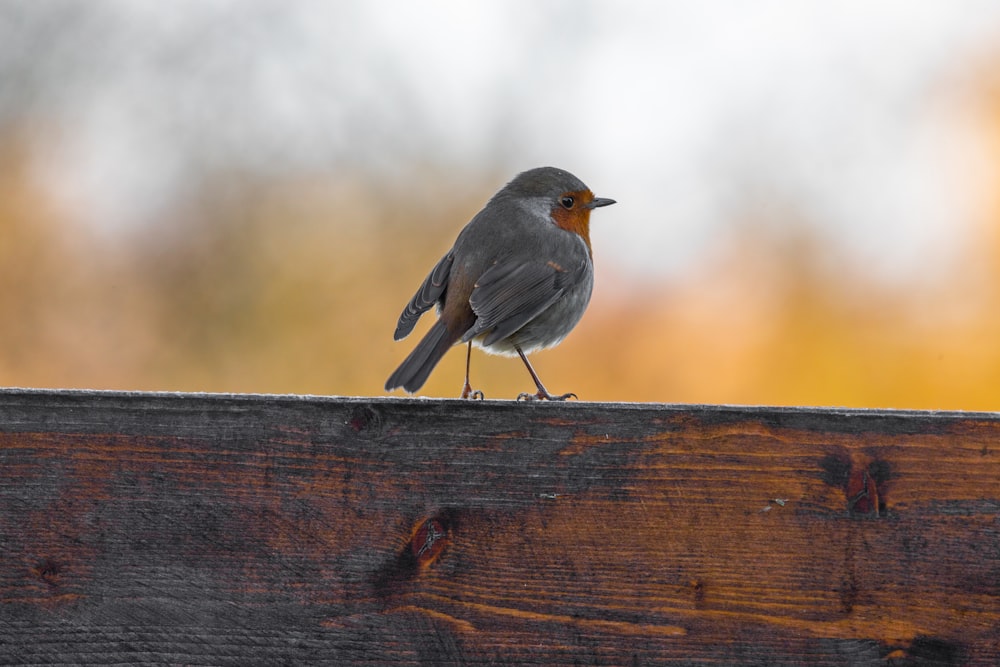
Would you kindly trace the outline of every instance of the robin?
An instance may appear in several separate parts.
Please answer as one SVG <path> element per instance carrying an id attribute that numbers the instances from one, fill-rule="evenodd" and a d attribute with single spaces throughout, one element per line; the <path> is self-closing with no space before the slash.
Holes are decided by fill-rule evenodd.
<path id="1" fill-rule="evenodd" d="M 466 376 L 461 398 L 483 398 L 483 393 L 472 389 L 469 378 L 471 348 L 474 343 L 489 353 L 521 357 L 537 388 L 537 394 L 521 393 L 519 400 L 566 400 L 576 394 L 551 395 L 544 387 L 525 354 L 560 344 L 581 318 L 591 298 L 594 274 L 589 229 L 590 210 L 616 203 L 613 199 L 599 198 L 573 174 L 557 168 L 543 167 L 523 172 L 498 191 L 459 234 L 454 245 L 435 266 L 401 314 L 393 337 L 396 341 L 408 336 L 423 313 L 437 303 L 440 318 L 385 383 L 386 391 L 401 387 L 411 394 L 419 389 L 445 353 L 456 343 L 467 343 Z"/>

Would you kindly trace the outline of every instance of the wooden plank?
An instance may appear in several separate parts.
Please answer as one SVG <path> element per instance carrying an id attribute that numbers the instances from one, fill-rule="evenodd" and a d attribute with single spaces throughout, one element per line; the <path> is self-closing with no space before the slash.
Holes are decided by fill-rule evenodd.
<path id="1" fill-rule="evenodd" d="M 242 665 L 255 663 L 619 665 L 638 664 L 1000 664 L 1000 415 L 990 414 L 700 406 L 150 394 L 5 390 L 0 402 L 0 662 L 43 664 L 161 663 Z"/>

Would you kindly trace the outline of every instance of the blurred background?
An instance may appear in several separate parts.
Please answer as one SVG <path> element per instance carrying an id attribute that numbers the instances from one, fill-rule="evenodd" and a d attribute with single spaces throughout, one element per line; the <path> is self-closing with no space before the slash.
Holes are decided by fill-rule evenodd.
<path id="1" fill-rule="evenodd" d="M 430 323 L 401 344 L 391 341 L 397 316 L 427 273 L 489 196 L 519 171 L 544 164 L 563 167 L 618 204 L 592 216 L 597 285 L 589 312 L 564 344 L 532 358 L 549 390 L 602 400 L 1000 410 L 1000 2 L 803 2 L 409 1 L 177 0 L 173 2 L 7 0 L 0 13 L 0 386 L 381 395 L 384 381 Z M 519 361 L 473 353 L 473 383 L 491 398 L 512 398 L 532 385 Z M 456 397 L 463 381 L 464 352 L 456 347 L 420 393 Z"/>

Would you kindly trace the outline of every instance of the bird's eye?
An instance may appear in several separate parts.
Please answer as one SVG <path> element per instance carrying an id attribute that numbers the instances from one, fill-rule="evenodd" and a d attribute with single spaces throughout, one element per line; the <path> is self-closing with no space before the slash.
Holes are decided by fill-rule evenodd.
<path id="1" fill-rule="evenodd" d="M 571 209 L 575 202 L 574 198 L 571 196 L 565 196 L 561 198 L 560 202 L 563 207 L 567 209 Z"/>

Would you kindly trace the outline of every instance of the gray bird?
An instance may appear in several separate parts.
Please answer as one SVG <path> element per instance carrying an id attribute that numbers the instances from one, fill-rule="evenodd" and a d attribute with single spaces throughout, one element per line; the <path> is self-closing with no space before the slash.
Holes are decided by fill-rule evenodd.
<path id="1" fill-rule="evenodd" d="M 591 297 L 594 275 L 589 227 L 591 209 L 616 203 L 613 199 L 599 198 L 573 174 L 554 167 L 542 167 L 523 172 L 498 191 L 460 233 L 454 245 L 435 266 L 400 315 L 393 339 L 400 340 L 409 334 L 422 314 L 437 303 L 440 318 L 385 383 L 386 391 L 401 387 L 411 394 L 419 389 L 445 353 L 456 343 L 468 343 L 465 383 L 460 397 L 482 398 L 482 393 L 471 388 L 469 377 L 472 344 L 488 352 L 508 356 L 519 355 L 538 389 L 534 394 L 521 393 L 520 399 L 566 400 L 575 394 L 551 395 L 544 387 L 525 354 L 559 344 L 582 318 Z"/>

